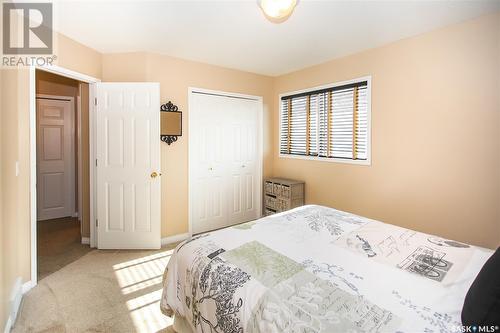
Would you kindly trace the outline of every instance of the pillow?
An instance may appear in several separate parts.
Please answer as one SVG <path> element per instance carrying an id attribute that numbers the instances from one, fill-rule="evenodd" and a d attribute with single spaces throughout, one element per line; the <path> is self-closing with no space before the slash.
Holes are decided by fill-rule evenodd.
<path id="1" fill-rule="evenodd" d="M 461 316 L 463 326 L 500 326 L 500 247 L 495 252 L 486 262 L 472 284 L 466 295 Z"/>

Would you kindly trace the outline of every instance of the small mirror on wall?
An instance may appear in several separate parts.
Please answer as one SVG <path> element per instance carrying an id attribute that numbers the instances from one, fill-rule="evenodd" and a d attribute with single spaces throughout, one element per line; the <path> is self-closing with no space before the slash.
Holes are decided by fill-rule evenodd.
<path id="1" fill-rule="evenodd" d="M 177 140 L 179 136 L 182 136 L 182 112 L 178 111 L 178 107 L 170 101 L 169 102 L 161 106 L 161 137 L 160 135 L 161 140 L 169 145 Z"/>

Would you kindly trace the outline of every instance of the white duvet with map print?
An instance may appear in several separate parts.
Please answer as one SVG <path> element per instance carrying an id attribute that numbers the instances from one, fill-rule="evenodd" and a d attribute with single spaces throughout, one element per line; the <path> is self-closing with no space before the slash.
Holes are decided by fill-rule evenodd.
<path id="1" fill-rule="evenodd" d="M 192 237 L 177 246 L 164 274 L 161 308 L 166 315 L 177 315 L 185 318 L 195 332 L 375 332 L 458 332 L 460 324 L 460 313 L 467 290 L 492 251 L 394 226 L 326 207 L 310 205 L 236 226 Z"/>

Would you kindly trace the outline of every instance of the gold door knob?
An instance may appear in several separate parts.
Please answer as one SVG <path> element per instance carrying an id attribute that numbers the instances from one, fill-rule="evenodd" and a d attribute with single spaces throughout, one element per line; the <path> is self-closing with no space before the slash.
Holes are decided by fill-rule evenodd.
<path id="1" fill-rule="evenodd" d="M 152 172 L 150 176 L 152 177 L 150 178 L 155 178 L 159 175 L 158 174 L 157 172 Z"/>

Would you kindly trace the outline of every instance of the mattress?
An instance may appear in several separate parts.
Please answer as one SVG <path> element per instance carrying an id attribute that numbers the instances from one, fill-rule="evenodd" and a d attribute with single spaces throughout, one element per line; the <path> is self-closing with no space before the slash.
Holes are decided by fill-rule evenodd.
<path id="1" fill-rule="evenodd" d="M 176 247 L 164 273 L 161 309 L 165 315 L 182 317 L 193 332 L 457 332 L 461 329 L 460 315 L 466 293 L 482 266 L 493 251 L 384 223 L 323 206 L 307 205 L 285 212 L 213 232 L 197 235 L 183 242 Z"/>

